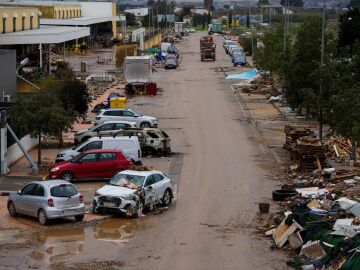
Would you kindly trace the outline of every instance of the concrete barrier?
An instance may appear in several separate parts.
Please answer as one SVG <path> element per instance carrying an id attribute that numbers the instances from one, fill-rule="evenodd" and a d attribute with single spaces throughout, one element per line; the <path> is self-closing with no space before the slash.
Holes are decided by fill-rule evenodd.
<path id="1" fill-rule="evenodd" d="M 24 156 L 24 155 L 19 146 L 16 143 L 11 146 L 8 149 L 6 153 L 7 166 L 9 167 L 17 161 L 22 157 Z M 38 140 L 37 137 L 31 137 L 30 135 L 26 135 L 20 140 L 26 150 L 27 152 L 38 144 Z"/>

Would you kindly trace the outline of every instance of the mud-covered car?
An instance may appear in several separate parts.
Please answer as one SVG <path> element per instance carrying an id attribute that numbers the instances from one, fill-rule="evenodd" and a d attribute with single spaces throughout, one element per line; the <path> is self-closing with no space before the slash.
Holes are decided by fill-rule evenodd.
<path id="1" fill-rule="evenodd" d="M 97 190 L 94 195 L 93 208 L 93 212 L 102 212 L 105 210 L 119 212 L 123 213 L 127 216 L 132 217 L 137 217 L 142 215 L 143 209 L 147 207 L 151 209 L 158 204 L 162 204 L 163 206 L 167 206 L 171 204 L 173 197 L 173 187 L 170 179 L 166 175 L 159 171 L 141 171 L 127 170 L 118 173 L 104 186 Z"/>
<path id="2" fill-rule="evenodd" d="M 167 154 L 171 153 L 170 138 L 167 133 L 163 130 L 155 128 L 147 128 L 141 129 L 132 128 L 128 129 L 119 130 L 116 134 L 116 136 L 137 136 L 140 144 L 141 149 L 143 156 L 153 155 L 160 154 Z"/>

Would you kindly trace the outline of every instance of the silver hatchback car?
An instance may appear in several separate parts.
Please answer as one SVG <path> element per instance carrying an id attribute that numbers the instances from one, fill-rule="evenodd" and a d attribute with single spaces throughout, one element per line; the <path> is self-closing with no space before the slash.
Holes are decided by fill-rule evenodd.
<path id="1" fill-rule="evenodd" d="M 30 216 L 37 217 L 41 225 L 46 225 L 50 219 L 54 219 L 68 217 L 75 217 L 76 221 L 80 221 L 83 220 L 85 212 L 84 200 L 82 195 L 78 191 L 75 186 L 64 180 L 49 180 L 47 181 L 37 181 L 31 182 L 26 185 L 19 191 L 10 193 L 8 199 L 7 206 L 10 216 L 14 217 L 18 214 L 24 214 Z"/>

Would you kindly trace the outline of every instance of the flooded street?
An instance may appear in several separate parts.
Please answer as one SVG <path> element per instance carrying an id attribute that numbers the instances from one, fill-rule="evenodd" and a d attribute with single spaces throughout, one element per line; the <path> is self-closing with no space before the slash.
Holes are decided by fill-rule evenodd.
<path id="1" fill-rule="evenodd" d="M 222 39 L 215 36 L 217 47 L 216 62 L 200 62 L 199 41 L 202 33 L 194 33 L 179 44 L 183 60 L 177 70 L 160 70 L 154 74 L 153 79 L 163 91 L 156 97 L 139 97 L 132 103 L 136 109 L 150 102 L 144 113 L 157 116 L 159 120 L 159 126 L 167 131 L 171 138 L 172 148 L 177 154 L 170 162 L 167 174 L 177 186 L 177 203 L 170 206 L 169 210 L 162 213 L 147 213 L 143 219 L 128 219 L 120 217 L 97 222 L 86 227 L 76 224 L 57 224 L 45 229 L 38 227 L 31 231 L 21 231 L 5 239 L 0 236 L 0 269 L 118 269 L 197 270 L 244 269 L 248 270 L 287 269 L 285 265 L 286 256 L 278 251 L 271 251 L 271 242 L 265 239 L 258 231 L 266 222 L 266 218 L 258 215 L 258 202 L 268 202 L 276 183 L 267 178 L 277 165 L 271 155 L 263 145 L 259 132 L 247 122 L 238 120 L 246 117 L 246 112 L 230 88 L 233 81 L 225 80 L 223 70 L 232 66 L 222 47 Z"/>

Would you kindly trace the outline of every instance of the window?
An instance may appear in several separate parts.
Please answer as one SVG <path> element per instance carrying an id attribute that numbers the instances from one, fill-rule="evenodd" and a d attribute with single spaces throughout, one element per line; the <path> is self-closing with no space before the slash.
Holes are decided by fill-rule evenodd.
<path id="1" fill-rule="evenodd" d="M 33 29 L 33 16 L 30 16 L 30 29 Z"/>
<path id="2" fill-rule="evenodd" d="M 6 31 L 6 18 L 3 18 L 3 26 L 2 33 L 5 33 Z"/>
<path id="3" fill-rule="evenodd" d="M 131 127 L 130 124 L 121 123 L 117 123 L 115 124 L 114 125 L 114 130 L 117 130 L 125 128 L 129 128 Z"/>
<path id="4" fill-rule="evenodd" d="M 148 135 L 152 138 L 158 139 L 159 137 L 156 133 L 152 132 L 147 132 Z"/>
<path id="5" fill-rule="evenodd" d="M 69 185 L 63 184 L 62 185 L 51 188 L 50 192 L 51 196 L 56 197 L 71 197 L 79 193 L 73 185 Z"/>
<path id="6" fill-rule="evenodd" d="M 100 161 L 104 161 L 115 160 L 116 158 L 116 156 L 114 152 L 110 153 L 100 153 L 99 155 L 99 159 Z"/>
<path id="7" fill-rule="evenodd" d="M 155 183 L 156 183 L 156 181 L 154 175 L 150 175 L 152 176 L 148 176 L 146 182 L 145 186 L 149 186 Z"/>
<path id="8" fill-rule="evenodd" d="M 122 116 L 122 114 L 123 116 L 122 111 L 106 111 L 105 110 L 104 115 L 109 116 Z"/>
<path id="9" fill-rule="evenodd" d="M 123 116 L 130 117 L 134 117 L 135 115 L 133 112 L 129 111 L 123 111 Z"/>
<path id="10" fill-rule="evenodd" d="M 163 180 L 164 178 L 164 176 L 160 174 L 154 174 L 153 177 L 155 178 L 155 182 L 158 182 Z"/>
<path id="11" fill-rule="evenodd" d="M 37 184 L 34 188 L 32 194 L 35 196 L 44 196 L 44 189 L 41 185 Z"/>
<path id="12" fill-rule="evenodd" d="M 84 146 L 80 149 L 78 150 L 81 152 L 88 150 L 98 149 L 102 149 L 102 146 L 103 142 L 101 141 L 92 141 L 94 142 L 90 142 Z"/>
<path id="13" fill-rule="evenodd" d="M 113 124 L 105 124 L 101 126 L 94 130 L 97 132 L 103 131 L 112 130 L 112 128 Z"/>
<path id="14" fill-rule="evenodd" d="M 26 30 L 25 29 L 25 17 L 22 17 L 22 31 Z"/>
<path id="15" fill-rule="evenodd" d="M 90 153 L 92 154 L 86 154 L 78 161 L 83 162 L 95 162 L 96 160 L 96 154 L 94 153 Z"/>
<path id="16" fill-rule="evenodd" d="M 35 184 L 30 184 L 26 186 L 22 189 L 21 194 L 24 195 L 32 195 L 32 192 L 34 188 Z"/>
<path id="17" fill-rule="evenodd" d="M 16 32 L 16 17 L 13 17 L 13 32 Z"/>

